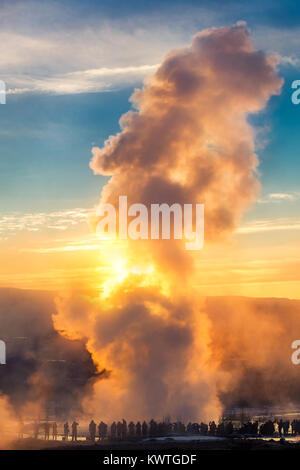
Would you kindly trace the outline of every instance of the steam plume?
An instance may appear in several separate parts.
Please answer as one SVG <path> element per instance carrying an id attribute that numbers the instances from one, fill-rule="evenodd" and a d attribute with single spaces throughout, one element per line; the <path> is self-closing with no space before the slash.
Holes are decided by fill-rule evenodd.
<path id="1" fill-rule="evenodd" d="M 255 151 L 255 131 L 248 122 L 249 113 L 257 112 L 263 108 L 272 94 L 279 93 L 282 82 L 276 74 L 276 59 L 254 49 L 244 23 L 231 27 L 205 30 L 195 36 L 190 47 L 172 52 L 166 57 L 153 77 L 131 96 L 131 100 L 136 109 L 125 114 L 120 120 L 121 132 L 107 140 L 102 148 L 94 148 L 91 166 L 95 173 L 111 176 L 101 195 L 101 201 L 117 205 L 119 195 L 127 195 L 129 204 L 138 202 L 148 206 L 152 203 L 205 203 L 205 242 L 213 242 L 234 229 L 243 213 L 255 199 L 260 188 L 256 173 L 258 161 Z M 191 280 L 197 273 L 181 241 L 131 241 L 111 244 L 102 254 L 111 264 L 111 269 L 98 298 L 62 298 L 58 305 L 58 315 L 54 317 L 56 326 L 76 338 L 88 337 L 87 345 L 99 367 L 110 370 L 109 378 L 95 385 L 95 412 L 107 419 L 118 419 L 121 415 L 130 419 L 159 417 L 167 413 L 183 419 L 205 419 L 216 417 L 222 407 L 218 397 L 218 384 L 226 381 L 226 374 L 214 361 L 210 361 L 211 352 L 210 321 L 191 286 Z M 86 407 L 91 411 L 90 401 Z"/>

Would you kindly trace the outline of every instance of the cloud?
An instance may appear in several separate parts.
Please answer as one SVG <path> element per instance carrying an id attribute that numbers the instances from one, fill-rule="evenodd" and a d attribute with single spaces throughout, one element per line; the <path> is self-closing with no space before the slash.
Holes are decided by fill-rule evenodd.
<path id="1" fill-rule="evenodd" d="M 205 203 L 205 238 L 207 242 L 226 232 L 234 230 L 243 212 L 255 199 L 260 189 L 256 171 L 258 161 L 255 152 L 254 132 L 247 120 L 248 115 L 263 108 L 271 95 L 279 93 L 283 81 L 276 75 L 276 59 L 255 51 L 244 23 L 240 23 L 232 28 L 214 28 L 203 31 L 194 36 L 191 46 L 168 54 L 154 76 L 146 82 L 142 90 L 136 90 L 131 99 L 136 109 L 122 116 L 120 122 L 122 130 L 116 135 L 109 137 L 102 148 L 93 148 L 93 158 L 90 165 L 95 174 L 112 175 L 102 192 L 102 202 L 116 203 L 117 194 L 127 194 L 129 204 L 137 201 L 145 204 L 165 202 L 169 204 L 176 203 Z"/>
<path id="2" fill-rule="evenodd" d="M 15 4 L 2 4 L 0 42 L 0 78 L 6 82 L 9 94 L 42 93 L 68 94 L 73 93 L 103 92 L 138 84 L 154 70 L 168 51 L 182 47 L 200 28 L 223 25 L 224 19 L 221 12 L 208 7 L 190 6 L 189 9 L 163 8 L 158 12 L 154 9 L 146 14 L 134 12 L 125 18 L 115 16 L 108 16 L 100 10 L 81 17 L 77 8 L 36 2 L 19 2 Z M 281 65 L 299 67 L 299 31 L 264 26 L 254 28 L 254 40 L 257 47 L 268 52 L 277 52 Z M 230 14 L 235 18 L 235 11 Z"/>
<path id="3" fill-rule="evenodd" d="M 291 66 L 296 68 L 299 67 L 300 63 L 300 58 L 299 58 L 292 56 L 279 56 L 279 58 L 280 64 L 287 65 Z"/>
<path id="4" fill-rule="evenodd" d="M 2 20 L 6 13 L 6 20 L 1 22 L 0 43 L 0 78 L 7 83 L 8 94 L 37 93 L 53 93 L 62 94 L 106 91 L 114 88 L 132 86 L 142 81 L 148 74 L 153 72 L 169 49 L 180 46 L 189 38 L 189 34 L 179 21 L 171 22 L 169 16 L 162 29 L 159 15 L 148 17 L 133 15 L 125 21 L 116 17 L 108 18 L 103 15 L 96 14 L 87 21 L 76 16 L 76 11 L 68 11 L 57 6 L 43 4 L 43 8 L 36 2 L 31 2 L 32 8 L 30 18 L 27 14 L 28 4 L 20 2 L 16 7 L 5 5 Z M 22 14 L 22 21 L 17 20 Z"/>
<path id="5" fill-rule="evenodd" d="M 41 254 L 54 253 L 71 252 L 84 251 L 99 250 L 103 249 L 113 242 L 110 240 L 100 240 L 96 237 L 92 235 L 92 236 L 86 239 L 78 241 L 76 240 L 63 240 L 64 243 L 57 246 L 46 247 L 40 248 L 25 248 L 21 249 L 22 252 L 43 253 Z"/>
<path id="6" fill-rule="evenodd" d="M 274 200 L 293 200 L 295 199 L 295 195 L 287 193 L 271 193 L 269 196 L 270 199 L 272 200 L 276 199 Z"/>
<path id="7" fill-rule="evenodd" d="M 211 322 L 211 339 L 214 349 L 214 353 L 211 358 L 212 363 L 217 363 L 224 373 L 228 373 L 229 379 L 227 387 L 220 387 L 219 393 L 224 404 L 230 408 L 235 407 L 249 407 L 277 405 L 287 406 L 292 403 L 298 404 L 300 387 L 299 370 L 292 364 L 291 357 L 292 350 L 291 345 L 293 341 L 297 339 L 300 325 L 299 318 L 300 302 L 286 299 L 252 299 L 244 297 L 214 297 L 206 299 L 206 310 Z"/>
<path id="8" fill-rule="evenodd" d="M 119 87 L 121 82 L 123 87 L 128 86 L 132 86 L 142 81 L 148 75 L 154 72 L 158 64 L 152 65 L 145 65 L 121 67 L 112 68 L 104 67 L 103 68 L 78 71 L 50 77 L 45 77 L 42 79 L 34 77 L 20 76 L 14 79 L 10 79 L 11 86 L 7 90 L 7 95 L 27 93 L 71 94 L 110 91 L 115 87 Z"/>
<path id="9" fill-rule="evenodd" d="M 58 211 L 47 213 L 35 213 L 27 214 L 9 213 L 0 217 L 0 239 L 5 240 L 11 236 L 23 231 L 34 232 L 38 232 L 47 229 L 58 232 L 66 232 L 72 228 L 81 225 L 88 228 L 89 216 L 93 211 L 81 208 L 75 208 L 62 211 Z M 86 251 L 102 249 L 103 247 L 116 242 L 115 240 L 101 240 L 94 234 L 92 233 L 87 237 L 79 239 L 56 239 L 55 242 L 63 242 L 55 246 L 47 246 L 23 249 L 23 251 L 29 251 L 43 253 L 77 251 Z M 300 219 L 289 217 L 291 218 L 263 219 L 258 219 L 250 221 L 237 227 L 236 234 L 245 234 L 269 231 L 294 230 L 299 230 L 300 226 Z M 291 200 L 285 195 L 280 195 L 279 200 Z"/>
<path id="10" fill-rule="evenodd" d="M 251 221 L 244 225 L 238 228 L 236 232 L 239 234 L 245 234 L 263 232 L 273 231 L 292 230 L 300 230 L 300 219 L 286 218 L 280 218 L 278 219 L 266 219 Z"/>
<path id="11" fill-rule="evenodd" d="M 61 407 L 60 413 L 65 417 L 76 410 L 79 414 L 82 395 L 89 392 L 88 381 L 97 371 L 83 342 L 73 341 L 64 338 L 53 328 L 52 315 L 55 309 L 52 295 L 46 292 L 10 289 L 0 288 L 0 305 L 1 339 L 6 341 L 7 349 L 7 364 L 0 369 L 0 424 L 3 425 L 1 407 L 1 393 L 5 394 L 18 416 L 26 421 L 36 419 L 37 415 L 30 415 L 28 404 L 35 402 L 42 410 L 49 406 L 53 406 L 53 396 L 56 401 L 56 406 Z M 74 381 L 74 367 L 76 367 L 76 377 Z"/>
<path id="12" fill-rule="evenodd" d="M 0 236 L 6 237 L 6 236 L 11 235 L 24 230 L 35 232 L 44 229 L 50 229 L 64 231 L 75 225 L 83 223 L 87 223 L 88 214 L 89 212 L 87 209 L 79 208 L 71 209 L 63 211 L 58 211 L 47 213 L 35 213 L 23 214 L 14 212 L 12 213 L 0 215 Z"/>
<path id="13" fill-rule="evenodd" d="M 255 45 L 270 53 L 277 53 L 281 66 L 295 67 L 293 68 L 299 69 L 300 61 L 300 28 L 277 27 L 268 25 L 254 27 L 254 43 Z"/>
<path id="14" fill-rule="evenodd" d="M 282 192 L 276 193 L 271 193 L 266 196 L 262 198 L 258 199 L 257 203 L 261 204 L 276 203 L 287 201 L 293 201 L 298 200 L 300 196 L 300 192 L 294 191 L 296 192 L 286 193 Z"/>

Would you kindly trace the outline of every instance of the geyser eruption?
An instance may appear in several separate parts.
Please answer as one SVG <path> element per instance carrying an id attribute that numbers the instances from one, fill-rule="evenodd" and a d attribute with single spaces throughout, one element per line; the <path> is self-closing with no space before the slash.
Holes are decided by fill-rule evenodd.
<path id="1" fill-rule="evenodd" d="M 120 119 L 121 132 L 109 138 L 101 149 L 94 147 L 91 167 L 96 174 L 109 175 L 110 179 L 103 189 L 100 202 L 117 205 L 119 196 L 126 195 L 130 204 L 205 203 L 205 243 L 214 242 L 235 228 L 242 214 L 256 198 L 260 187 L 256 173 L 258 161 L 255 151 L 255 131 L 247 121 L 248 115 L 262 109 L 272 94 L 279 93 L 282 83 L 276 72 L 276 59 L 254 50 L 246 26 L 241 23 L 231 27 L 215 28 L 201 32 L 194 37 L 191 46 L 171 53 L 165 58 L 155 74 L 145 84 L 142 90 L 136 90 L 130 98 L 136 111 L 130 111 Z M 108 420 L 124 417 L 129 419 L 160 418 L 168 413 L 175 418 L 204 420 L 217 417 L 221 409 L 217 388 L 221 382 L 224 388 L 228 380 L 228 370 L 225 374 L 215 361 L 211 361 L 211 322 L 202 307 L 192 284 L 197 275 L 192 256 L 184 248 L 184 241 L 172 240 L 115 240 L 105 243 L 101 255 L 109 268 L 98 297 L 80 296 L 64 297 L 59 300 L 54 321 L 57 328 L 73 338 L 87 338 L 87 346 L 99 368 L 107 370 L 107 379 L 99 381 L 94 388 L 94 401 L 85 403 L 86 410 Z"/>

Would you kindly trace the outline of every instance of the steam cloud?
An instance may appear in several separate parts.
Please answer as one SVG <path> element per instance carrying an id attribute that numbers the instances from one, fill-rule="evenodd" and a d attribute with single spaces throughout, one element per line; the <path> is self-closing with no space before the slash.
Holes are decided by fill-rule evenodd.
<path id="1" fill-rule="evenodd" d="M 276 59 L 255 51 L 244 24 L 229 28 L 211 29 L 197 34 L 189 48 L 169 53 L 156 73 L 141 90 L 136 90 L 130 99 L 138 111 L 130 111 L 121 117 L 120 124 L 123 130 L 118 134 L 109 138 L 102 149 L 94 148 L 91 166 L 95 173 L 112 176 L 102 194 L 102 202 L 116 203 L 120 194 L 128 195 L 129 203 L 139 202 L 145 204 L 156 203 L 205 203 L 206 240 L 214 239 L 224 232 L 233 230 L 242 213 L 256 197 L 259 187 L 255 172 L 258 162 L 255 152 L 255 132 L 247 121 L 248 115 L 262 109 L 271 95 L 279 92 L 283 81 L 275 73 Z"/>
<path id="2" fill-rule="evenodd" d="M 258 161 L 255 151 L 255 132 L 247 120 L 249 113 L 257 112 L 263 108 L 272 94 L 279 94 L 282 82 L 276 73 L 276 59 L 254 49 L 244 23 L 231 27 L 206 30 L 195 36 L 190 47 L 169 54 L 154 75 L 141 90 L 136 90 L 131 99 L 136 109 L 125 114 L 120 120 L 121 132 L 107 140 L 103 148 L 94 148 L 91 166 L 95 173 L 111 176 L 101 195 L 101 202 L 117 204 L 119 195 L 127 195 L 129 204 L 137 202 L 148 206 L 152 203 L 205 203 L 205 242 L 212 242 L 233 230 L 242 214 L 255 199 L 260 188 L 256 173 Z M 180 241 L 129 241 L 120 248 L 117 242 L 108 248 L 108 255 L 112 260 L 112 270 L 99 298 L 80 297 L 62 298 L 58 304 L 58 314 L 54 318 L 55 326 L 75 338 L 88 337 L 87 345 L 99 367 L 110 371 L 108 379 L 98 382 L 95 387 L 94 410 L 105 419 L 118 419 L 123 416 L 129 419 L 160 417 L 165 413 L 183 419 L 206 419 L 218 416 L 222 406 L 219 399 L 220 383 L 224 389 L 228 381 L 228 372 L 211 359 L 211 320 L 190 285 L 190 278 L 196 275 L 191 260 Z M 114 271 L 114 264 L 124 264 L 120 272 Z M 90 400 L 86 409 L 92 411 Z"/>
<path id="3" fill-rule="evenodd" d="M 291 345 L 300 329 L 299 312 L 300 302 L 296 300 L 280 299 L 255 299 L 239 297 L 206 298 L 205 310 L 211 322 L 211 347 L 213 352 L 211 359 L 227 376 L 229 383 L 224 380 L 219 386 L 219 395 L 225 407 L 260 407 L 274 405 L 287 408 L 291 405 L 299 404 L 300 383 L 299 378 L 299 369 L 292 364 L 291 357 L 292 352 Z"/>
<path id="4" fill-rule="evenodd" d="M 45 419 L 47 415 L 52 416 L 56 413 L 63 419 L 69 416 L 78 416 L 81 412 L 81 402 L 84 396 L 89 394 L 95 376 L 96 370 L 91 358 L 82 341 L 71 341 L 63 337 L 54 329 L 51 316 L 56 307 L 51 294 L 34 291 L 22 291 L 14 289 L 0 289 L 0 311 L 1 339 L 5 341 L 7 353 L 7 364 L 0 367 L 0 444 L 5 448 L 9 442 L 16 438 L 22 422 L 32 423 L 35 418 Z"/>

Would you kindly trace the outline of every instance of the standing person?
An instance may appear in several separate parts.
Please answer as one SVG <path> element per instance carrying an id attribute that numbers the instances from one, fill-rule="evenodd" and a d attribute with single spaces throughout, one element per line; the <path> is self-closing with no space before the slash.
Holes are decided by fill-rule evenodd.
<path id="1" fill-rule="evenodd" d="M 120 440 L 121 440 L 122 432 L 122 424 L 119 420 L 116 426 L 117 439 Z"/>
<path id="2" fill-rule="evenodd" d="M 44 423 L 45 436 L 45 440 L 49 440 L 50 428 L 50 424 L 47 422 Z"/>
<path id="3" fill-rule="evenodd" d="M 117 425 L 115 421 L 111 424 L 110 434 L 111 436 L 112 441 L 113 440 L 117 439 L 116 438 L 117 430 Z"/>
<path id="4" fill-rule="evenodd" d="M 90 438 L 93 442 L 95 441 L 96 433 L 96 424 L 93 419 L 89 424 L 89 428 Z"/>
<path id="5" fill-rule="evenodd" d="M 99 441 L 100 439 L 103 440 L 106 438 L 107 434 L 107 424 L 102 421 L 101 421 L 98 426 Z"/>
<path id="6" fill-rule="evenodd" d="M 283 426 L 283 422 L 281 418 L 280 421 L 278 423 L 278 428 L 280 436 L 282 435 Z"/>
<path id="7" fill-rule="evenodd" d="M 142 433 L 142 427 L 140 422 L 139 420 L 136 424 L 136 435 L 139 439 L 141 437 Z"/>
<path id="8" fill-rule="evenodd" d="M 39 431 L 39 422 L 36 420 L 35 419 L 34 426 L 34 439 L 38 439 Z"/>
<path id="9" fill-rule="evenodd" d="M 104 421 L 103 423 L 103 430 L 102 439 L 105 439 L 107 437 L 108 431 L 108 426 Z"/>
<path id="10" fill-rule="evenodd" d="M 283 424 L 283 427 L 284 435 L 287 436 L 289 432 L 290 423 L 289 421 L 285 421 Z"/>
<path id="11" fill-rule="evenodd" d="M 57 438 L 57 424 L 55 421 L 53 424 L 53 440 L 55 440 L 56 442 Z"/>
<path id="12" fill-rule="evenodd" d="M 68 441 L 69 431 L 69 425 L 67 421 L 64 425 L 64 438 L 67 442 Z"/>
<path id="13" fill-rule="evenodd" d="M 127 434 L 127 423 L 125 419 L 123 419 L 122 424 L 122 440 L 126 440 Z"/>
<path id="14" fill-rule="evenodd" d="M 142 425 L 142 435 L 143 437 L 147 437 L 148 433 L 148 426 L 146 422 L 144 421 Z"/>
<path id="15" fill-rule="evenodd" d="M 79 423 L 78 423 L 74 420 L 72 424 L 72 441 L 77 441 L 77 426 L 78 428 Z"/>
<path id="16" fill-rule="evenodd" d="M 209 424 L 209 434 L 214 435 L 216 434 L 216 425 L 214 421 L 211 421 Z"/>
<path id="17" fill-rule="evenodd" d="M 149 423 L 149 433 L 151 437 L 153 437 L 157 435 L 157 427 L 158 429 L 157 422 L 155 420 L 151 419 L 151 421 Z"/>
<path id="18" fill-rule="evenodd" d="M 131 421 L 128 426 L 129 434 L 130 438 L 133 438 L 135 435 L 135 426 L 133 422 Z"/>

